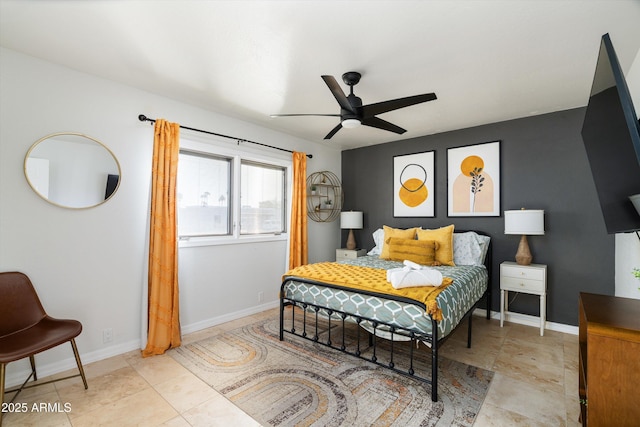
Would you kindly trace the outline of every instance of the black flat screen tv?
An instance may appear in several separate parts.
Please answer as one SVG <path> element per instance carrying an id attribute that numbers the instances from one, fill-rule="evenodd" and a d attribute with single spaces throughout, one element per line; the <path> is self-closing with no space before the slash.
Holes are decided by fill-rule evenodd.
<path id="1" fill-rule="evenodd" d="M 625 79 L 612 43 L 608 33 L 602 39 L 593 82 L 582 130 L 582 136 L 589 161 L 607 231 L 610 234 L 636 231 L 640 229 L 640 216 L 628 197 L 640 193 L 640 126 Z"/>

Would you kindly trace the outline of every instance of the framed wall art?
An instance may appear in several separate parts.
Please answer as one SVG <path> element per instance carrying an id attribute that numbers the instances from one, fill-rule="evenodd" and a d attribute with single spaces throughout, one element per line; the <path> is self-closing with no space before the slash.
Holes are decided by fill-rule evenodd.
<path id="1" fill-rule="evenodd" d="M 435 151 L 405 155 L 393 156 L 393 176 L 394 182 L 393 189 L 394 217 L 433 217 L 435 210 L 434 202 L 435 196 L 435 172 L 434 168 Z"/>
<path id="2" fill-rule="evenodd" d="M 463 217 L 480 216 L 500 216 L 500 141 L 447 149 L 447 160 L 448 216 L 453 217 L 459 216 Z"/>

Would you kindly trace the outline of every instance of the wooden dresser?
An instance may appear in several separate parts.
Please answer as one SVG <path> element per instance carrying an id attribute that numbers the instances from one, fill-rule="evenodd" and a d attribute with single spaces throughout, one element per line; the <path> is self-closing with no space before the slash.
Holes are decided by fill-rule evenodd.
<path id="1" fill-rule="evenodd" d="M 584 426 L 594 427 L 603 426 L 640 426 L 640 300 L 586 293 L 581 293 L 579 305 L 579 395 L 581 402 L 581 421 Z"/>

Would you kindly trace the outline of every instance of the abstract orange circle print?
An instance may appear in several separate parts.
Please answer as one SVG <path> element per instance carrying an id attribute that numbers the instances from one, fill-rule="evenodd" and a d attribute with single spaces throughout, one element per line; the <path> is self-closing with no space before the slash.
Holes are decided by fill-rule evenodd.
<path id="1" fill-rule="evenodd" d="M 499 215 L 499 189 L 493 175 L 495 173 L 499 178 L 499 142 L 449 149 L 448 153 L 449 183 L 449 216 L 494 216 Z"/>
<path id="2" fill-rule="evenodd" d="M 394 157 L 394 216 L 432 216 L 434 212 L 433 197 L 431 193 L 434 184 L 433 175 L 434 152 L 428 152 Z"/>

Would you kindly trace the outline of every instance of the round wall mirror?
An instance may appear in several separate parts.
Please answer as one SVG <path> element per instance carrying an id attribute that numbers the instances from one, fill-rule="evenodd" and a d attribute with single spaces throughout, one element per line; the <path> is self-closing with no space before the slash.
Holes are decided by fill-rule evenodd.
<path id="1" fill-rule="evenodd" d="M 61 207 L 80 209 L 92 207 L 102 204 L 114 195 L 119 186 L 121 173 L 119 163 L 111 151 L 98 140 L 79 133 L 56 133 L 41 138 L 32 145 L 25 157 L 24 170 L 26 178 L 33 190 L 40 196 L 49 202 Z"/>

